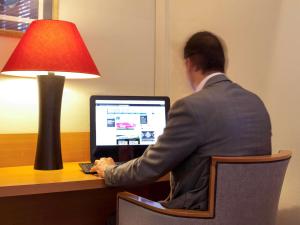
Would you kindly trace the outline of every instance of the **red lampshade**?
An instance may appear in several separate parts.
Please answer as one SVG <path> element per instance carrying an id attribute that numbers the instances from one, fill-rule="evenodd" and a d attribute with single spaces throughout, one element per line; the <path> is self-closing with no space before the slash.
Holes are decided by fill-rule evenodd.
<path id="1" fill-rule="evenodd" d="M 56 75 L 64 76 L 67 78 L 95 78 L 100 76 L 100 74 L 88 51 L 88 50 L 83 41 L 78 30 L 74 24 L 70 22 L 55 20 L 37 20 L 32 22 L 4 67 L 1 73 L 7 75 L 34 77 L 37 75 L 46 75 L 50 72 L 52 72 Z"/>

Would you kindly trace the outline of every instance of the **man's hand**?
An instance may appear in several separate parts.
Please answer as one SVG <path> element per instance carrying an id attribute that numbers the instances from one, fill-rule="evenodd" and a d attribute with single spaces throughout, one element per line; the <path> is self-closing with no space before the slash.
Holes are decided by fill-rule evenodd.
<path id="1" fill-rule="evenodd" d="M 100 158 L 99 160 L 95 160 L 94 165 L 91 169 L 90 171 L 93 172 L 97 172 L 100 177 L 103 178 L 104 178 L 104 173 L 105 169 L 109 166 L 113 166 L 116 165 L 113 159 L 111 158 Z"/>

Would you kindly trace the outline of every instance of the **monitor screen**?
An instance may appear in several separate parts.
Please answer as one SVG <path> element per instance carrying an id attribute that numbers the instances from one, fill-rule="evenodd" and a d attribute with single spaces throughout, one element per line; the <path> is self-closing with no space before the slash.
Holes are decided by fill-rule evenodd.
<path id="1" fill-rule="evenodd" d="M 159 136 L 161 135 L 166 124 L 166 103 L 162 100 L 96 100 L 95 105 L 96 144 L 97 146 L 118 145 L 147 145 L 154 144 Z"/>
<path id="2" fill-rule="evenodd" d="M 136 154 L 141 154 L 142 152 L 148 145 L 155 144 L 158 138 L 163 132 L 166 125 L 167 113 L 169 109 L 170 102 L 168 97 L 131 96 L 92 96 L 90 102 L 91 100 L 91 157 L 93 160 L 93 155 L 97 158 L 110 156 L 114 154 L 121 155 L 115 151 L 120 151 L 125 152 L 124 149 L 129 149 Z"/>

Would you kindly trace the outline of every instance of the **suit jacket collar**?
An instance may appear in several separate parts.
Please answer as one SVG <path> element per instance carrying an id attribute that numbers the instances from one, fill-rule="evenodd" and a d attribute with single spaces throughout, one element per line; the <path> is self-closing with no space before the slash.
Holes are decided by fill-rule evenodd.
<path id="1" fill-rule="evenodd" d="M 225 74 L 224 75 L 220 75 L 210 78 L 206 83 L 203 88 L 204 89 L 217 83 L 227 81 L 231 82 L 231 80 L 226 77 Z"/>

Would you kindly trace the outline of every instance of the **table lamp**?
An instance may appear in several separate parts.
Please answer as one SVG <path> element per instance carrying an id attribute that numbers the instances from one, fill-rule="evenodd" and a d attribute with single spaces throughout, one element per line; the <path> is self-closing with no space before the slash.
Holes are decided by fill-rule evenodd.
<path id="1" fill-rule="evenodd" d="M 75 24 L 66 21 L 52 20 L 37 20 L 32 22 L 15 49 L 1 72 L 2 74 L 6 75 L 28 77 L 37 77 L 39 92 L 39 121 L 38 136 L 34 168 L 38 170 L 54 170 L 63 168 L 61 151 L 60 130 L 60 117 L 62 96 L 65 78 L 77 79 L 88 78 L 98 78 L 100 74 L 85 45 Z"/>

